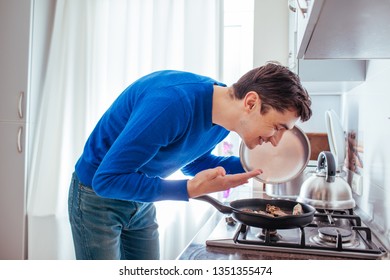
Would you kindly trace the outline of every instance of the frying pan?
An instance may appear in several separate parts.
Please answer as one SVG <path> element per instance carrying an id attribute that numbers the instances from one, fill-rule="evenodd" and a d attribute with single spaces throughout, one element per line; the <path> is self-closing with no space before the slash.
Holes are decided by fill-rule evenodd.
<path id="1" fill-rule="evenodd" d="M 311 149 L 309 140 L 305 133 L 298 127 L 294 125 L 293 129 L 285 131 L 277 146 L 275 147 L 269 142 L 259 145 L 252 149 L 250 149 L 242 142 L 239 149 L 240 159 L 243 167 L 247 172 L 255 169 L 261 169 L 263 173 L 253 178 L 263 183 L 272 184 L 278 184 L 288 182 L 292 180 L 302 173 L 310 159 Z"/>
<path id="2" fill-rule="evenodd" d="M 206 195 L 201 195 L 203 196 L 196 197 L 196 199 L 208 202 L 216 208 L 220 212 L 224 214 L 232 214 L 235 219 L 240 222 L 249 226 L 257 227 L 267 229 L 288 229 L 292 228 L 303 227 L 311 223 L 314 217 L 315 208 L 309 205 L 300 202 L 303 210 L 303 214 L 297 215 L 290 215 L 275 217 L 269 216 L 262 214 L 243 211 L 243 209 L 260 210 L 258 209 L 265 210 L 267 203 L 278 207 L 284 211 L 291 212 L 297 203 L 296 201 L 275 199 L 263 199 L 257 198 L 236 200 L 229 203 L 230 205 L 223 204 L 213 197 Z"/>

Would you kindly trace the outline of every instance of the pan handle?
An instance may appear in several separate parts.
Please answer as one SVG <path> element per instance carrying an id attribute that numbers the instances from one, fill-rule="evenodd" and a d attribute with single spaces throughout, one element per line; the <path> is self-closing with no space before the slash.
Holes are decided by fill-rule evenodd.
<path id="1" fill-rule="evenodd" d="M 233 212 L 233 208 L 221 203 L 221 202 L 214 198 L 208 195 L 203 195 L 193 198 L 195 199 L 207 202 L 214 206 L 218 211 L 224 214 L 232 214 Z"/>

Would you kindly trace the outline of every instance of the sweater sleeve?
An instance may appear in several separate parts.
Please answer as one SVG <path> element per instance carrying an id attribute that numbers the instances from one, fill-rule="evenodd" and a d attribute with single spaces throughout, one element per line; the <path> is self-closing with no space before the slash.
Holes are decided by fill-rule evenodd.
<path id="1" fill-rule="evenodd" d="M 185 175 L 191 176 L 195 176 L 199 172 L 206 169 L 213 168 L 220 166 L 225 169 L 227 174 L 232 174 L 241 173 L 245 172 L 240 161 L 239 157 L 233 156 L 224 157 L 222 156 L 216 156 L 212 154 L 212 150 L 211 150 L 205 154 L 189 164 L 183 167 L 181 170 Z"/>
<path id="2" fill-rule="evenodd" d="M 177 110 L 174 103 L 164 104 L 153 104 L 153 99 L 148 102 L 142 102 L 143 106 L 137 106 L 137 109 L 133 111 L 125 127 L 108 151 L 104 157 L 95 174 L 92 181 L 92 187 L 98 195 L 109 198 L 147 202 L 170 199 L 175 200 L 188 200 L 187 185 L 187 180 L 165 180 L 156 176 L 149 176 L 141 171 L 142 167 L 156 155 L 161 148 L 173 142 L 182 132 L 183 113 Z"/>

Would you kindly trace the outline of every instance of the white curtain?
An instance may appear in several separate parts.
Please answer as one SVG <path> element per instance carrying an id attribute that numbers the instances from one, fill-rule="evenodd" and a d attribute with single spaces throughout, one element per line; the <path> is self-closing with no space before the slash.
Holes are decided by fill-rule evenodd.
<path id="1" fill-rule="evenodd" d="M 56 0 L 54 17 L 46 70 L 41 92 L 33 93 L 37 105 L 32 114 L 36 120 L 31 125 L 31 155 L 28 171 L 28 198 L 27 203 L 28 225 L 28 259 L 74 259 L 73 247 L 67 217 L 67 193 L 75 162 L 80 155 L 86 139 L 101 115 L 126 86 L 140 76 L 159 69 L 176 69 L 190 71 L 218 78 L 220 30 L 219 22 L 220 0 Z M 211 209 L 202 202 L 193 201 L 189 203 L 181 202 L 157 203 L 162 247 L 162 259 L 174 259 L 199 225 L 203 223 Z"/>

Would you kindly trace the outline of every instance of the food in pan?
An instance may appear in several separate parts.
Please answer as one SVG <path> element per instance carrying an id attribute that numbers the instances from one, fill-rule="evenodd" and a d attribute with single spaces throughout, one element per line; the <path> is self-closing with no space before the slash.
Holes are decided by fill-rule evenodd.
<path id="1" fill-rule="evenodd" d="M 274 215 L 266 212 L 267 211 L 259 210 L 255 210 L 247 208 L 243 208 L 245 209 L 241 209 L 241 211 L 249 213 L 258 214 L 267 215 L 265 216 L 275 217 Z"/>
<path id="2" fill-rule="evenodd" d="M 274 206 L 276 205 L 267 204 L 266 207 L 265 211 L 260 209 L 256 210 L 247 208 L 241 210 L 248 213 L 260 214 L 272 217 L 281 217 L 291 215 L 299 215 L 303 214 L 303 210 L 301 204 L 297 203 L 293 208 L 291 212 L 288 212 L 284 210 L 281 210 L 280 207 Z"/>
<path id="3" fill-rule="evenodd" d="M 274 216 L 275 217 L 284 216 L 289 215 L 289 214 L 282 210 L 278 207 L 270 204 L 267 204 L 266 207 L 266 212 Z"/>
<path id="4" fill-rule="evenodd" d="M 299 215 L 303 214 L 303 212 L 302 205 L 298 203 L 299 204 L 296 204 L 293 208 L 292 214 L 295 215 Z"/>

